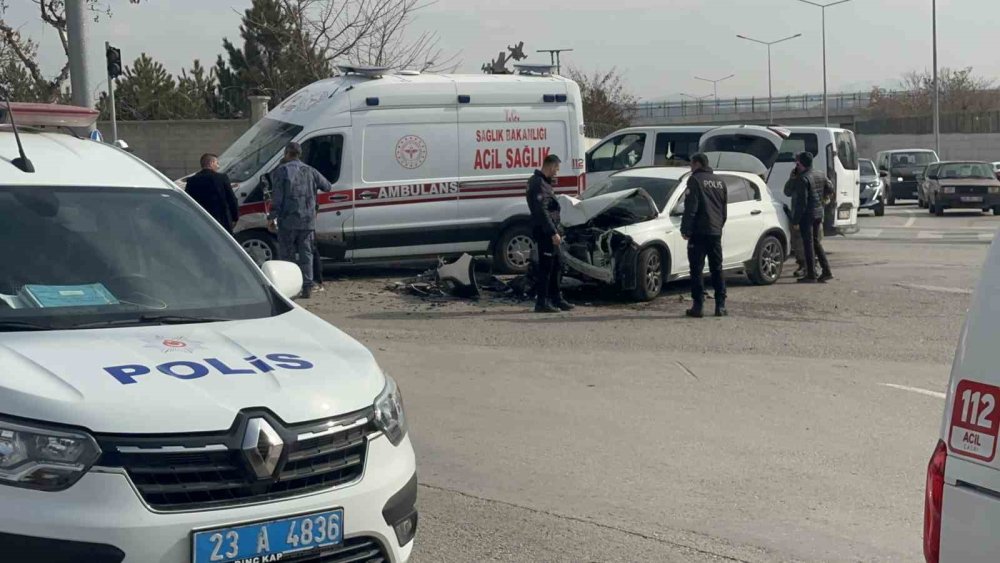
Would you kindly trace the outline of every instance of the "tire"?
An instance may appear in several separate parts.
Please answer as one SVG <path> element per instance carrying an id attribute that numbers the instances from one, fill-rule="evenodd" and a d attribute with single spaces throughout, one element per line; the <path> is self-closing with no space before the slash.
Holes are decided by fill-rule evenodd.
<path id="1" fill-rule="evenodd" d="M 240 232 L 236 234 L 235 238 L 258 266 L 269 260 L 276 260 L 278 257 L 278 253 L 276 237 L 267 231 L 262 229 L 255 229 Z"/>
<path id="2" fill-rule="evenodd" d="M 885 215 L 885 204 L 881 204 L 874 208 L 874 215 L 877 217 L 881 217 Z"/>
<path id="3" fill-rule="evenodd" d="M 532 230 L 527 224 L 517 223 L 506 228 L 496 240 L 493 246 L 493 257 L 494 269 L 497 273 L 516 274 L 523 274 L 528 272 L 531 260 L 531 255 L 535 245 L 532 236 Z"/>
<path id="4" fill-rule="evenodd" d="M 994 216 L 1000 216 L 1000 205 L 992 207 L 992 211 Z"/>
<path id="5" fill-rule="evenodd" d="M 892 192 L 890 187 L 887 191 L 886 204 L 886 205 L 891 206 L 895 206 L 896 202 L 896 200 Z"/>
<path id="6" fill-rule="evenodd" d="M 785 250 L 780 240 L 772 235 L 765 235 L 758 243 L 756 250 L 747 270 L 747 276 L 754 285 L 772 285 L 780 278 L 785 260 Z"/>
<path id="7" fill-rule="evenodd" d="M 653 247 L 645 249 L 639 253 L 635 272 L 636 278 L 636 286 L 632 293 L 632 297 L 637 301 L 650 301 L 658 297 L 662 290 L 666 270 L 664 266 L 665 262 L 663 253 L 657 248 Z"/>

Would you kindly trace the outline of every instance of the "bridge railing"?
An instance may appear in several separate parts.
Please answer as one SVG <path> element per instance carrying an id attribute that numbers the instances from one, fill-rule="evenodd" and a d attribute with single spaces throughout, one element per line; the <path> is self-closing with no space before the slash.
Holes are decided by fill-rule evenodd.
<path id="1" fill-rule="evenodd" d="M 728 115 L 746 113 L 766 113 L 768 109 L 768 98 L 749 97 L 713 100 L 687 100 L 667 102 L 641 102 L 636 105 L 636 118 L 654 118 L 717 115 Z M 775 113 L 781 112 L 823 109 L 823 95 L 810 94 L 793 96 L 777 97 L 771 99 L 772 109 Z M 833 94 L 829 96 L 830 111 L 837 111 L 847 109 L 861 109 L 869 107 L 871 100 L 871 92 Z"/>

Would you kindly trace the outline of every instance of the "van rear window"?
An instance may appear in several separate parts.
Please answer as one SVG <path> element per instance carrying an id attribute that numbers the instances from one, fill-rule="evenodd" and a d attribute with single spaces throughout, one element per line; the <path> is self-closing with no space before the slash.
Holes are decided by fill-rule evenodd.
<path id="1" fill-rule="evenodd" d="M 798 134 L 791 134 L 782 144 L 777 162 L 781 163 L 783 162 L 790 163 L 795 161 L 795 155 L 802 152 L 809 152 L 815 156 L 818 154 L 819 148 L 817 135 L 797 133 Z"/>
<path id="2" fill-rule="evenodd" d="M 856 170 L 859 168 L 857 148 L 854 134 L 848 131 L 842 131 L 835 133 L 837 147 L 838 158 L 845 169 L 850 170 Z"/>

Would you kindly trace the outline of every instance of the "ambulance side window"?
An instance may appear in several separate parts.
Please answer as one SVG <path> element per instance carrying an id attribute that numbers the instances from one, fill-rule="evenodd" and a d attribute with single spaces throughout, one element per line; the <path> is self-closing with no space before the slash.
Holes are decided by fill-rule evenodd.
<path id="1" fill-rule="evenodd" d="M 630 133 L 617 136 L 605 142 L 590 153 L 587 158 L 589 162 L 587 168 L 591 172 L 616 171 L 630 168 L 640 163 L 645 148 L 646 134 L 640 134 Z"/>
<path id="2" fill-rule="evenodd" d="M 341 134 L 314 137 L 303 143 L 303 162 L 318 170 L 328 180 L 334 185 L 340 178 L 344 139 Z"/>

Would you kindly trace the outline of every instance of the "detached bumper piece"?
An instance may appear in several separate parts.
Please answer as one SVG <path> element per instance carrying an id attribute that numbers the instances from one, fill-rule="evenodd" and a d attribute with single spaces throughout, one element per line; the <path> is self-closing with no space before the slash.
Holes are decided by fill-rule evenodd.
<path id="1" fill-rule="evenodd" d="M 121 563 L 124 559 L 126 554 L 116 547 L 109 545 L 43 538 L 10 534 L 0 533 L 0 561 L 7 563 Z"/>

